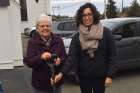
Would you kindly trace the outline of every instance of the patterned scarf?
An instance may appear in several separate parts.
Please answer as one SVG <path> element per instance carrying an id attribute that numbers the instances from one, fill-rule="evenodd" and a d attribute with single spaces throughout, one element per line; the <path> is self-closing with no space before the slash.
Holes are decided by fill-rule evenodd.
<path id="1" fill-rule="evenodd" d="M 47 47 L 49 47 L 52 40 L 52 39 L 51 35 L 50 37 L 46 39 L 47 38 L 41 37 L 43 40 L 43 41 Z"/>
<path id="2" fill-rule="evenodd" d="M 97 49 L 99 44 L 99 39 L 100 41 L 103 37 L 103 27 L 101 23 L 97 23 L 99 24 L 93 25 L 91 27 L 89 31 L 89 28 L 84 26 L 84 25 L 81 24 L 79 27 L 79 34 L 80 32 L 79 38 L 82 49 L 83 50 L 87 50 L 87 52 L 92 59 L 94 57 L 94 53 Z"/>

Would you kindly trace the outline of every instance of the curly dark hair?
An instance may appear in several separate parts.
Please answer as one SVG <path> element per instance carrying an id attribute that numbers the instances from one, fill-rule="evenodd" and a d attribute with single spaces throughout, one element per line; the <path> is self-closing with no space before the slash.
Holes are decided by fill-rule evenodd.
<path id="1" fill-rule="evenodd" d="M 77 28 L 82 22 L 83 12 L 86 8 L 90 8 L 93 14 L 93 18 L 95 18 L 93 20 L 94 24 L 100 23 L 99 22 L 100 18 L 100 14 L 97 10 L 94 4 L 90 3 L 85 3 L 85 4 L 81 6 L 78 10 L 76 14 L 76 20 Z"/>

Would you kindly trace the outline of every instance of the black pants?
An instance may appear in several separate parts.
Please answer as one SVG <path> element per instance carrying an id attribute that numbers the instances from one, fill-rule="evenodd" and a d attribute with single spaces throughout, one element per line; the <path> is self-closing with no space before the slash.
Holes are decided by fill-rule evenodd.
<path id="1" fill-rule="evenodd" d="M 82 78 L 80 76 L 80 85 L 81 93 L 105 93 L 105 85 L 104 87 L 105 82 L 105 78 L 84 78 L 86 77 Z"/>

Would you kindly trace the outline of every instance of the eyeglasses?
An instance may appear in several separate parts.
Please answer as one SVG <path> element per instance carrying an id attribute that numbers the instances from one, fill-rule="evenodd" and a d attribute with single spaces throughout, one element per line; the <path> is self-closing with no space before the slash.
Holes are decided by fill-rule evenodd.
<path id="1" fill-rule="evenodd" d="M 82 17 L 91 16 L 94 14 L 88 13 L 86 14 L 82 14 Z"/>

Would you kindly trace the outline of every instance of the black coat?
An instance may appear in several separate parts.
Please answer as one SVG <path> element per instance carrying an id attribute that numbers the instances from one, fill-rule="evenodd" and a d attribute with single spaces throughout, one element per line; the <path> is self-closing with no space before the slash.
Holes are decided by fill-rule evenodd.
<path id="1" fill-rule="evenodd" d="M 115 43 L 110 31 L 106 28 L 104 28 L 103 37 L 99 42 L 99 44 L 98 49 L 95 51 L 94 55 L 95 54 L 94 58 L 90 58 L 89 54 L 87 54 L 86 50 L 81 50 L 81 47 L 79 39 L 79 33 L 75 34 L 72 39 L 70 46 L 68 57 L 68 58 L 63 67 L 62 72 L 63 74 L 67 74 L 69 70 L 73 67 L 72 66 L 76 65 L 77 71 L 79 76 L 86 77 L 112 77 L 116 71 L 115 65 L 115 61 L 114 61 L 116 54 L 116 50 Z"/>

